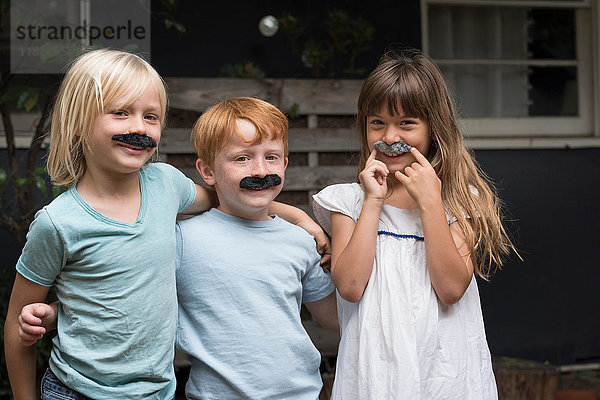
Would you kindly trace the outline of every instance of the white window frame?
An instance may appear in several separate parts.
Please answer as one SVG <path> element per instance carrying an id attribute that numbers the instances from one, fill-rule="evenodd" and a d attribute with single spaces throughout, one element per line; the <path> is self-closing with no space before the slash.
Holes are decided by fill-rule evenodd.
<path id="1" fill-rule="evenodd" d="M 462 118 L 461 122 L 468 140 L 472 147 L 481 148 L 515 148 L 600 147 L 600 91 L 598 78 L 600 61 L 598 47 L 600 40 L 598 24 L 600 20 L 600 8 L 594 0 L 573 0 L 569 1 L 551 0 L 421 0 L 422 46 L 424 52 L 429 53 L 429 35 L 428 6 L 433 5 L 460 6 L 492 6 L 550 8 L 567 8 L 575 10 L 576 20 L 576 60 L 552 60 L 551 65 L 562 65 L 577 67 L 578 103 L 578 116 L 542 116 L 515 118 Z M 541 66 L 551 64 L 543 60 L 505 60 L 501 61 L 488 59 L 434 59 L 440 65 L 464 64 L 471 65 L 526 65 Z"/>

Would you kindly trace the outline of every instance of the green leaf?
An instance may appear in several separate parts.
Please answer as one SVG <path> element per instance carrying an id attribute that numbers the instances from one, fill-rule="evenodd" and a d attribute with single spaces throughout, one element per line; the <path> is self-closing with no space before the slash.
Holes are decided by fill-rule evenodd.
<path id="1" fill-rule="evenodd" d="M 185 26 L 179 23 L 174 21 L 173 23 L 177 31 L 181 33 L 185 33 L 186 31 L 186 30 Z"/>
<path id="2" fill-rule="evenodd" d="M 27 100 L 25 103 L 24 107 L 27 112 L 31 111 L 31 110 L 37 103 L 39 96 L 39 91 L 35 91 Z"/>
<path id="3" fill-rule="evenodd" d="M 20 179 L 16 179 L 15 183 L 20 186 L 22 186 L 26 184 L 27 180 L 24 178 L 18 178 Z"/>
<path id="4" fill-rule="evenodd" d="M 28 86 L 22 85 L 18 85 L 9 88 L 4 92 L 0 98 L 0 104 L 14 101 L 19 98 L 19 97 L 23 92 L 28 90 L 29 88 Z"/>
<path id="5" fill-rule="evenodd" d="M 35 181 L 37 188 L 45 195 L 47 192 L 46 180 L 39 176 L 36 176 Z"/>
<path id="6" fill-rule="evenodd" d="M 0 169 L 0 186 L 2 186 L 6 183 L 7 177 L 6 171 L 4 169 Z"/>
<path id="7" fill-rule="evenodd" d="M 30 96 L 29 89 L 27 89 L 20 93 L 20 94 L 17 99 L 17 108 L 19 109 L 23 109 L 25 103 L 29 97 Z"/>

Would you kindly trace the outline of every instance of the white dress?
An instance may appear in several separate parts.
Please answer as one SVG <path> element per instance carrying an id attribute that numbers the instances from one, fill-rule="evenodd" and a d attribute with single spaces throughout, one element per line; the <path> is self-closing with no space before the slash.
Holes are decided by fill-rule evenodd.
<path id="1" fill-rule="evenodd" d="M 426 400 L 445 399 L 467 400 L 472 399 L 484 400 L 497 399 L 497 390 L 485 333 L 477 285 L 474 277 L 460 302 L 448 307 L 439 302 L 431 284 L 426 265 L 425 248 L 419 210 L 402 209 L 384 205 L 381 213 L 375 258 L 372 273 L 362 298 L 358 303 L 347 302 L 337 295 L 341 334 L 332 399 L 382 400 L 391 399 Z M 363 204 L 363 191 L 357 183 L 329 186 L 314 196 L 313 208 L 316 216 L 327 232 L 331 233 L 329 211 L 339 212 L 357 220 Z"/>

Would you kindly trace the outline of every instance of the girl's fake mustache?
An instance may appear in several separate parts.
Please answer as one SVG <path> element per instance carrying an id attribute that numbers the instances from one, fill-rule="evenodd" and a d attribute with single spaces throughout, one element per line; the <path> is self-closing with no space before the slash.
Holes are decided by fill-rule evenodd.
<path id="1" fill-rule="evenodd" d="M 376 141 L 373 146 L 377 151 L 384 153 L 393 153 L 400 154 L 408 152 L 413 147 L 402 141 L 396 142 L 390 145 L 389 145 L 383 141 Z"/>

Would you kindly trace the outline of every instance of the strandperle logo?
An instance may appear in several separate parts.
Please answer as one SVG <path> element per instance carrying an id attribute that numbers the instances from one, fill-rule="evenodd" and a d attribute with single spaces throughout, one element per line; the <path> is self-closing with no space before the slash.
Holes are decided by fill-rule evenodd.
<path id="1" fill-rule="evenodd" d="M 84 40 L 89 39 L 89 45 L 92 46 L 97 39 L 114 40 L 142 40 L 146 38 L 146 28 L 143 26 L 134 26 L 131 20 L 127 21 L 126 25 L 121 26 L 117 25 L 105 26 L 88 25 L 87 21 L 83 19 L 83 24 L 75 27 L 68 25 L 57 26 L 33 25 L 24 26 L 20 25 L 16 27 L 16 39 L 21 40 L 70 40 L 75 39 Z"/>
<path id="2" fill-rule="evenodd" d="M 150 0 L 11 0 L 11 73 L 64 73 L 65 66 L 80 54 L 89 49 L 106 47 L 132 51 L 142 55 L 149 61 L 150 55 Z"/>

